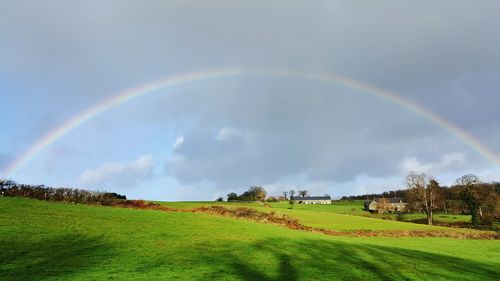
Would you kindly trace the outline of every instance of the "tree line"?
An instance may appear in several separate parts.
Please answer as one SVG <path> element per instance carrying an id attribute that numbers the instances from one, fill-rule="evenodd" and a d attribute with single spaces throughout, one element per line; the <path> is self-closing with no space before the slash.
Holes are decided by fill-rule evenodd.
<path id="1" fill-rule="evenodd" d="M 233 191 L 227 195 L 227 202 L 234 201 L 265 201 L 272 202 L 285 201 L 294 199 L 296 193 L 301 197 L 305 197 L 309 195 L 309 192 L 306 190 L 299 190 L 297 193 L 295 190 L 285 191 L 282 192 L 283 196 L 271 196 L 267 197 L 267 191 L 261 186 L 252 186 L 246 191 L 239 195 Z M 223 198 L 218 198 L 217 201 L 223 201 Z"/>
<path id="2" fill-rule="evenodd" d="M 74 188 L 58 188 L 48 187 L 44 185 L 37 185 L 19 184 L 12 180 L 0 179 L 0 196 L 13 197 L 24 197 L 50 201 L 63 201 L 72 203 L 91 204 L 105 205 L 109 206 L 126 201 L 126 196 L 115 193 L 96 191 L 92 191 Z"/>
<path id="3" fill-rule="evenodd" d="M 356 196 L 344 196 L 341 200 L 371 200 L 375 198 L 393 198 L 398 197 L 403 198 L 407 202 L 406 211 L 411 212 L 422 212 L 426 214 L 428 224 L 432 224 L 434 212 L 440 212 L 452 214 L 471 214 L 471 224 L 476 225 L 480 224 L 490 225 L 500 218 L 500 182 L 495 182 L 487 183 L 481 182 L 477 176 L 471 174 L 465 175 L 457 179 L 453 185 L 449 186 L 443 186 L 434 178 L 424 173 L 420 173 L 410 172 L 405 179 L 406 189 L 401 189 L 375 194 L 368 194 Z"/>
<path id="4" fill-rule="evenodd" d="M 387 191 L 380 193 L 373 193 L 360 195 L 356 195 L 342 196 L 341 199 L 346 201 L 351 200 L 372 200 L 376 198 L 403 198 L 405 194 L 406 190 L 404 189 L 399 189 L 397 190 Z"/>
<path id="5" fill-rule="evenodd" d="M 484 183 L 476 176 L 471 174 L 465 175 L 457 179 L 452 187 L 442 187 L 436 179 L 423 173 L 417 173 L 411 172 L 406 178 L 407 189 L 405 193 L 405 198 L 408 203 L 407 207 L 409 211 L 420 211 L 426 214 L 428 224 L 432 224 L 433 218 L 433 213 L 437 211 L 456 214 L 471 214 L 471 224 L 476 225 L 480 224 L 491 225 L 500 218 L 500 183 L 496 182 L 490 183 Z"/>

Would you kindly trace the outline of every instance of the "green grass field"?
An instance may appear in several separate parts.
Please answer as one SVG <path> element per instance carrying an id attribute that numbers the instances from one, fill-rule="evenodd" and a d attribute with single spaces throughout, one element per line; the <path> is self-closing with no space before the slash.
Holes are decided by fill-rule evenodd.
<path id="1" fill-rule="evenodd" d="M 309 226 L 342 231 L 365 229 L 374 230 L 409 230 L 413 229 L 424 230 L 439 230 L 450 229 L 444 227 L 430 226 L 423 224 L 418 224 L 396 221 L 396 215 L 392 214 L 377 215 L 362 210 L 362 202 L 354 203 L 337 203 L 326 205 L 314 205 L 296 204 L 293 209 L 289 209 L 290 205 L 286 202 L 264 203 L 269 206 L 267 207 L 262 203 L 239 203 L 217 202 L 156 202 L 174 208 L 188 209 L 203 206 L 217 205 L 228 206 L 240 206 L 252 207 L 265 212 L 273 212 L 286 214 L 298 219 L 304 224 Z M 409 214 L 404 216 L 409 220 L 425 218 L 425 215 L 419 214 Z M 470 219 L 469 216 L 461 216 L 460 219 Z M 471 231 L 466 229 L 461 229 L 460 231 Z M 389 220 L 381 219 L 388 216 Z M 357 210 L 354 212 L 349 212 L 353 209 Z M 436 215 L 437 218 L 442 215 Z M 455 217 L 450 215 L 450 218 Z"/>
<path id="2" fill-rule="evenodd" d="M 430 238 L 336 237 L 302 231 L 292 230 L 274 225 L 197 213 L 172 212 L 126 209 L 48 202 L 29 199 L 0 197 L 0 280 L 367 280 L 497 280 L 500 275 L 500 242 L 496 240 L 460 240 L 445 238 Z M 415 224 L 394 222 L 330 213 L 346 219 L 334 223 L 346 229 L 355 229 L 361 226 L 374 227 L 378 224 L 390 223 L 419 226 Z M 171 203 L 183 204 L 195 206 L 200 203 Z M 352 218 L 370 220 L 352 222 Z M 309 212 L 297 209 L 288 211 Z M 300 214 L 303 220 L 307 214 Z"/>

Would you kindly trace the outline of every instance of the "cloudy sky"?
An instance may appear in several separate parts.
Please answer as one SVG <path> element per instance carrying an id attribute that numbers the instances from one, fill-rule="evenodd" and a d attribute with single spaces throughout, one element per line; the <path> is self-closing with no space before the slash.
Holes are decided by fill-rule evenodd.
<path id="1" fill-rule="evenodd" d="M 179 200 L 215 199 L 232 191 L 241 192 L 252 185 L 262 185 L 274 195 L 290 189 L 307 189 L 314 195 L 328 194 L 335 196 L 383 191 L 401 187 L 404 176 L 411 170 L 431 174 L 444 184 L 450 184 L 462 174 L 475 173 L 485 181 L 500 180 L 499 154 L 500 146 L 500 1 L 132 1 L 0 1 L 0 170 L 4 176 L 25 183 L 80 187 L 121 192 L 132 198 Z M 11 174 L 5 174 L 8 167 L 49 132 L 84 111 L 122 92 L 173 76 L 234 68 L 245 70 L 257 69 L 338 75 L 390 92 L 450 122 L 476 141 L 489 155 L 485 156 L 477 148 L 419 114 L 364 91 L 305 78 L 279 75 L 235 75 L 195 81 L 164 89 L 113 107 L 57 139 Z"/>

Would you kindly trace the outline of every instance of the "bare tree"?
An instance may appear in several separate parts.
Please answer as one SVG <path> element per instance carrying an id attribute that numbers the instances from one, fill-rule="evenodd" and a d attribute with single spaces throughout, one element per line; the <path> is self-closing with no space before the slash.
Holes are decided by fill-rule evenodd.
<path id="1" fill-rule="evenodd" d="M 406 179 L 407 191 L 406 195 L 408 203 L 410 206 L 410 208 L 425 212 L 427 217 L 427 221 L 428 225 L 432 225 L 433 221 L 433 211 L 436 207 L 434 202 L 437 200 L 439 187 L 439 183 L 425 174 L 418 174 L 414 172 L 410 172 Z"/>
<path id="2" fill-rule="evenodd" d="M 287 198 L 288 192 L 286 191 L 283 192 L 283 193 L 285 200 L 289 199 Z"/>
<path id="3" fill-rule="evenodd" d="M 306 190 L 302 190 L 298 192 L 301 197 L 306 197 L 308 195 L 308 191 Z"/>

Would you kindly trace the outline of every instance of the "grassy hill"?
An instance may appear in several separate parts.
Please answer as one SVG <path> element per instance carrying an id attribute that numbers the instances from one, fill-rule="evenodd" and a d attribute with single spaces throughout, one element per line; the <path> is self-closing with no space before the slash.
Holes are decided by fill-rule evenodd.
<path id="1" fill-rule="evenodd" d="M 376 237 L 340 237 L 287 229 L 279 226 L 199 213 L 154 211 L 80 205 L 39 201 L 31 199 L 0 197 L 0 275 L 2 280 L 354 280 L 497 280 L 500 275 L 500 240 L 460 240 L 447 238 L 413 237 L 394 238 Z M 294 214 L 309 224 L 313 223 L 334 228 L 352 229 L 367 228 L 398 229 L 421 226 L 413 224 L 385 221 L 325 212 L 329 216 L 314 218 L 320 212 L 312 210 L 289 210 L 283 208 L 284 212 L 299 211 Z"/>
<path id="2" fill-rule="evenodd" d="M 396 215 L 392 214 L 372 214 L 362 210 L 363 206 L 362 202 L 335 203 L 330 205 L 318 205 L 296 204 L 291 211 L 287 202 L 259 203 L 247 203 L 215 202 L 156 202 L 172 208 L 188 209 L 203 206 L 216 205 L 220 205 L 229 207 L 234 206 L 240 207 L 241 206 L 252 207 L 264 212 L 275 212 L 285 214 L 298 219 L 303 223 L 309 226 L 345 231 L 362 229 L 375 230 L 448 230 L 449 228 L 433 226 L 429 226 L 424 224 L 413 224 L 396 221 Z M 436 215 L 436 219 L 440 220 L 457 221 L 463 220 L 470 221 L 470 216 L 458 215 Z M 410 214 L 406 216 L 412 219 L 426 218 L 424 214 Z M 452 231 L 470 231 L 465 229 L 459 230 Z"/>

